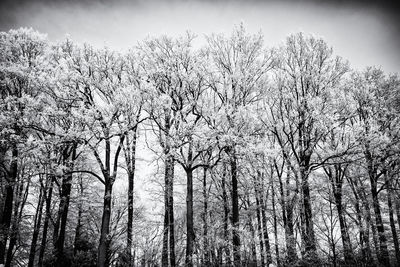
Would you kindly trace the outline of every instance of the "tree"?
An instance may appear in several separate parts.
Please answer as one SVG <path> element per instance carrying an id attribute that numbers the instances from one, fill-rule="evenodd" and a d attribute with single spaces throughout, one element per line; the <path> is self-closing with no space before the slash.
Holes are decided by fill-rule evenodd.
<path id="1" fill-rule="evenodd" d="M 251 112 L 251 108 L 260 98 L 265 85 L 266 74 L 271 67 L 271 55 L 263 49 L 263 38 L 261 34 L 255 35 L 248 35 L 245 30 L 242 24 L 234 30 L 230 37 L 226 37 L 223 35 L 212 35 L 207 38 L 208 44 L 206 51 L 210 65 L 208 75 L 208 82 L 214 94 L 214 112 L 216 112 L 218 120 L 211 121 L 211 125 L 217 129 L 218 133 L 223 141 L 221 141 L 229 158 L 230 172 L 232 187 L 232 215 L 233 237 L 232 241 L 233 247 L 234 265 L 239 267 L 241 263 L 240 250 L 239 219 L 238 166 L 239 146 L 247 129 L 245 127 L 250 125 L 245 123 L 246 115 Z"/>
<path id="2" fill-rule="evenodd" d="M 339 87 L 342 76 L 348 71 L 347 64 L 338 57 L 333 57 L 333 52 L 323 40 L 312 37 L 307 37 L 301 33 L 287 37 L 285 46 L 281 47 L 277 55 L 278 63 L 275 70 L 275 88 L 272 94 L 275 96 L 270 107 L 270 125 L 284 156 L 285 161 L 300 186 L 301 198 L 301 216 L 304 229 L 302 233 L 303 256 L 304 262 L 316 260 L 316 243 L 311 202 L 309 178 L 311 171 L 320 165 L 314 158 L 322 138 L 326 136 L 331 128 L 337 125 L 335 118 L 330 118 L 333 113 L 330 93 Z"/>
<path id="3" fill-rule="evenodd" d="M 0 265 L 5 263 L 7 241 L 10 235 L 11 218 L 13 213 L 14 207 L 18 209 L 18 206 L 13 206 L 14 196 L 19 188 L 18 179 L 22 155 L 21 150 L 26 144 L 29 133 L 25 127 L 28 122 L 29 125 L 29 111 L 30 107 L 39 94 L 44 71 L 43 62 L 46 46 L 45 36 L 31 29 L 22 28 L 18 30 L 11 30 L 7 33 L 1 31 L 0 38 L 1 51 L 0 56 L 1 68 L 0 72 L 1 82 L 1 119 L 0 124 L 2 129 L 0 133 L 1 139 L 0 151 L 1 157 L 1 172 L 2 186 L 4 186 L 4 194 L 1 195 L 0 220 Z M 9 259 L 7 264 L 11 264 L 11 259 Z"/>

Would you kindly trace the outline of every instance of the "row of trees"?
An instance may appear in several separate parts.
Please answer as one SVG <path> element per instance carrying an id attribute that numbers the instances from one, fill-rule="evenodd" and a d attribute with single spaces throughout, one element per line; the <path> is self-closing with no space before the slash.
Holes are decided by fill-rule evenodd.
<path id="1" fill-rule="evenodd" d="M 335 266 L 381 266 L 400 265 L 399 232 L 400 225 L 399 156 L 400 80 L 397 75 L 386 75 L 378 68 L 368 68 L 363 72 L 351 70 L 347 62 L 333 54 L 332 49 L 321 39 L 299 33 L 291 36 L 279 48 L 265 49 L 262 34 L 249 35 L 241 24 L 229 36 L 214 34 L 206 37 L 207 44 L 198 50 L 191 47 L 195 36 L 189 33 L 178 38 L 163 37 L 146 39 L 127 53 L 117 53 L 107 48 L 97 49 L 87 44 L 78 45 L 68 39 L 55 45 L 49 44 L 44 35 L 27 28 L 0 33 L 1 112 L 0 117 L 0 265 L 13 266 L 267 266 L 310 266 L 324 263 Z M 149 151 L 163 167 L 155 176 L 154 192 L 162 190 L 163 209 L 154 214 L 134 195 L 138 142 L 147 142 Z M 112 192 L 116 180 L 127 186 L 123 194 Z M 184 204 L 175 201 L 182 192 L 185 196 Z M 175 182 L 183 176 L 184 188 Z"/>

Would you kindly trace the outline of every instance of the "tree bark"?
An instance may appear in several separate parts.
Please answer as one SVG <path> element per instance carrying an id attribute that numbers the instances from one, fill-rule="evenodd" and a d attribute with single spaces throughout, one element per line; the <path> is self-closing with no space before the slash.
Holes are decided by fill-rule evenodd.
<path id="1" fill-rule="evenodd" d="M 63 162 L 69 172 L 65 173 L 63 176 L 61 192 L 61 199 L 59 207 L 59 217 L 60 223 L 59 230 L 56 234 L 55 253 L 57 266 L 62 266 L 64 261 L 64 248 L 65 234 L 67 222 L 70 201 L 70 197 L 72 184 L 72 175 L 71 171 L 73 170 L 74 162 L 76 155 L 76 146 L 77 145 L 73 144 L 65 148 L 63 152 Z"/>
<path id="2" fill-rule="evenodd" d="M 109 252 L 110 238 L 109 234 L 110 232 L 110 228 L 112 197 L 112 188 L 113 184 L 107 179 L 104 193 L 103 210 L 100 239 L 98 251 L 97 267 L 105 267 L 109 266 Z"/>
<path id="3" fill-rule="evenodd" d="M 276 257 L 277 267 L 280 267 L 281 266 L 279 249 L 278 240 L 278 236 L 277 219 L 275 201 L 275 193 L 274 182 L 275 181 L 271 180 L 271 185 L 272 193 L 271 191 L 272 199 L 273 218 L 274 235 L 275 241 L 275 249 Z M 271 175 L 272 173 L 272 167 L 271 169 Z M 272 178 L 272 175 L 271 176 Z"/>
<path id="4" fill-rule="evenodd" d="M 168 267 L 169 263 L 168 259 L 169 259 L 168 247 L 169 231 L 169 203 L 168 205 L 169 199 L 167 193 L 168 192 L 165 192 L 164 195 L 164 217 L 163 234 L 163 238 L 162 255 L 162 259 L 161 264 L 162 262 L 162 267 Z M 165 184 L 165 190 L 166 191 L 167 191 L 166 186 L 167 188 L 167 179 L 166 177 Z"/>
<path id="5" fill-rule="evenodd" d="M 393 197 L 392 190 L 392 184 L 390 178 L 388 177 L 388 173 L 385 173 L 385 179 L 387 191 L 387 199 L 389 215 L 390 224 L 395 252 L 396 257 L 397 265 L 400 266 L 400 254 L 399 241 L 397 233 L 396 228 L 393 211 L 393 205 L 392 201 Z"/>
<path id="6" fill-rule="evenodd" d="M 229 227 L 229 210 L 228 197 L 226 189 L 226 167 L 227 166 L 223 165 L 223 171 L 221 183 L 222 191 L 222 196 L 224 212 L 224 219 L 223 223 L 224 235 L 224 239 L 227 243 L 225 246 L 225 261 L 227 264 L 231 264 L 231 251 L 229 247 L 230 247 L 228 242 L 229 234 L 228 225 Z"/>
<path id="7" fill-rule="evenodd" d="M 8 176 L 6 183 L 5 190 L 6 194 L 2 213 L 2 218 L 0 218 L 0 265 L 5 264 L 6 248 L 11 222 L 13 206 L 14 193 L 14 189 L 18 174 L 18 157 L 19 153 L 18 152 L 17 145 L 13 144 L 11 161 L 10 168 L 7 176 Z"/>
<path id="8" fill-rule="evenodd" d="M 49 175 L 49 185 L 45 190 L 46 206 L 45 211 L 46 209 L 46 214 L 43 226 L 42 237 L 39 255 L 38 262 L 38 267 L 42 267 L 43 265 L 43 259 L 46 248 L 47 238 L 48 227 L 51 216 L 51 204 L 53 188 L 54 177 L 51 175 Z"/>
<path id="9" fill-rule="evenodd" d="M 258 188 L 257 190 L 258 184 L 255 184 L 255 188 L 256 208 L 257 228 L 258 233 L 259 237 L 260 252 L 261 262 L 261 267 L 264 267 L 265 265 L 265 259 L 264 242 L 262 225 L 261 214 L 261 209 L 259 197 Z"/>
<path id="10" fill-rule="evenodd" d="M 343 203 L 343 197 L 342 193 L 343 183 L 345 172 L 343 168 L 340 164 L 336 164 L 332 167 L 327 167 L 325 170 L 327 174 L 331 184 L 337 212 L 340 226 L 341 236 L 343 247 L 344 257 L 346 264 L 350 264 L 350 265 L 354 264 L 354 260 L 350 237 L 348 231 L 348 229 L 344 212 Z"/>
<path id="11" fill-rule="evenodd" d="M 169 169 L 170 167 L 169 176 L 169 182 L 168 187 L 169 195 L 168 193 L 169 199 L 169 203 L 168 201 L 169 207 L 169 247 L 170 265 L 171 267 L 175 267 L 176 265 L 175 248 L 175 235 L 174 210 L 173 191 L 174 169 L 174 158 L 171 154 L 169 157 Z"/>
<path id="12" fill-rule="evenodd" d="M 187 209 L 186 214 L 187 225 L 186 254 L 185 263 L 187 267 L 192 267 L 193 265 L 193 244 L 195 236 L 194 232 L 193 217 L 193 171 L 191 168 L 187 168 L 189 169 L 186 169 L 187 181 L 187 190 L 186 205 Z"/>
<path id="13" fill-rule="evenodd" d="M 265 243 L 266 259 L 266 264 L 268 267 L 271 263 L 272 265 L 272 258 L 271 247 L 269 239 L 268 229 L 267 224 L 266 207 L 266 203 L 264 203 L 263 196 L 261 193 L 260 198 L 261 214 L 262 218 L 263 228 L 263 238 Z"/>
<path id="14" fill-rule="evenodd" d="M 369 147 L 368 142 L 365 146 L 365 152 L 364 150 L 365 157 L 367 164 L 368 174 L 370 182 L 371 188 L 372 204 L 375 216 L 376 226 L 379 238 L 379 242 L 378 259 L 379 263 L 384 266 L 390 266 L 390 262 L 385 231 L 384 227 L 381 213 L 381 209 L 378 196 L 378 190 L 377 188 L 378 184 L 378 180 L 377 167 L 374 159 Z"/>
<path id="15" fill-rule="evenodd" d="M 232 228 L 233 240 L 232 238 L 233 244 L 233 255 L 234 261 L 233 266 L 241 266 L 240 244 L 239 227 L 239 207 L 238 184 L 238 178 L 237 163 L 236 152 L 234 148 L 231 148 L 229 152 L 230 158 L 231 175 L 232 189 Z"/>
<path id="16" fill-rule="evenodd" d="M 316 246 L 314 229 L 313 224 L 313 219 L 311 201 L 310 191 L 308 178 L 308 170 L 306 166 L 300 166 L 301 187 L 302 191 L 303 203 L 302 203 L 304 226 L 303 226 L 305 231 L 302 237 L 304 246 L 304 252 L 303 257 L 307 262 L 311 261 L 312 262 L 316 260 Z"/>
<path id="17" fill-rule="evenodd" d="M 125 155 L 125 160 L 127 165 L 128 181 L 128 211 L 127 234 L 127 247 L 126 247 L 128 259 L 128 266 L 131 267 L 133 266 L 132 255 L 132 245 L 133 217 L 134 195 L 134 183 L 136 164 L 136 154 L 137 132 L 137 125 L 132 132 L 132 140 L 130 144 L 129 136 L 126 137 L 126 143 L 124 151 Z"/>
<path id="18" fill-rule="evenodd" d="M 211 264 L 210 259 L 209 247 L 208 240 L 208 203 L 207 182 L 207 169 L 205 166 L 203 169 L 203 179 L 202 184 L 203 188 L 203 253 L 204 255 L 203 266 L 208 266 Z"/>
<path id="19" fill-rule="evenodd" d="M 9 245 L 7 252 L 6 262 L 5 263 L 5 267 L 10 267 L 13 259 L 14 253 L 14 249 L 17 243 L 18 236 L 19 230 L 19 225 L 22 219 L 23 210 L 28 195 L 29 187 L 29 179 L 24 192 L 24 181 L 20 180 L 17 181 L 18 185 L 14 203 L 14 209 L 13 207 L 14 212 L 12 220 Z"/>
<path id="20" fill-rule="evenodd" d="M 278 176 L 279 182 L 279 187 L 283 221 L 285 230 L 285 240 L 287 253 L 287 257 L 286 261 L 288 265 L 294 265 L 297 260 L 295 237 L 294 236 L 293 210 L 293 204 L 296 198 L 297 194 L 297 189 L 292 195 L 289 187 L 290 181 L 290 169 L 287 165 L 286 182 L 286 192 L 284 187 L 282 177 L 283 171 L 279 171 L 279 170 L 277 165 L 275 161 L 275 168 Z"/>
<path id="21" fill-rule="evenodd" d="M 28 264 L 28 267 L 33 267 L 34 265 L 35 258 L 37 249 L 37 242 L 39 235 L 42 218 L 42 214 L 45 197 L 44 194 L 45 187 L 42 185 L 40 189 L 40 192 L 34 220 L 34 226 L 31 244 L 30 249 Z"/>
<path id="22" fill-rule="evenodd" d="M 82 240 L 81 232 L 82 224 L 83 203 L 83 196 L 84 192 L 83 181 L 82 177 L 80 177 L 79 184 L 79 195 L 78 212 L 77 225 L 75 229 L 74 249 L 74 255 L 76 255 L 76 254 L 79 249 L 80 243 Z"/>
<path id="23" fill-rule="evenodd" d="M 97 263 L 97 267 L 108 267 L 110 263 L 110 253 L 109 249 L 111 240 L 110 231 L 111 216 L 112 202 L 112 189 L 117 175 L 119 155 L 123 145 L 126 135 L 120 135 L 119 143 L 114 155 L 113 164 L 113 169 L 111 169 L 111 145 L 109 137 L 109 129 L 104 126 L 103 130 L 105 138 L 105 155 L 104 165 L 99 156 L 95 150 L 95 155 L 103 173 L 105 190 L 104 188 L 103 213 L 101 226 L 100 239 L 98 248 Z"/>

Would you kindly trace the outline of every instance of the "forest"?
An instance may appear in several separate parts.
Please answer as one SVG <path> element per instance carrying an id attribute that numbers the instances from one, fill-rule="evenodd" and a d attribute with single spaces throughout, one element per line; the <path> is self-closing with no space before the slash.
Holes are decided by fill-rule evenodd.
<path id="1" fill-rule="evenodd" d="M 124 52 L 77 43 L 68 38 L 58 42 L 50 42 L 46 35 L 29 28 L 13 29 L 0 34 L 0 266 L 99 266 L 161 266 L 166 267 L 189 266 L 400 266 L 399 235 L 400 231 L 400 77 L 395 73 L 386 73 L 379 67 L 371 66 L 361 70 L 353 69 L 348 61 L 336 55 L 331 47 L 321 38 L 303 33 L 291 34 L 276 47 L 268 47 L 268 35 L 248 33 L 241 23 L 228 34 L 209 34 L 200 42 L 195 34 L 187 32 L 178 37 L 162 36 L 145 38 Z M 147 183 L 151 183 L 150 195 L 158 205 L 154 209 L 142 201 L 138 177 L 143 171 L 151 168 Z M 139 164 L 139 160 L 147 155 L 151 157 L 151 162 Z"/>

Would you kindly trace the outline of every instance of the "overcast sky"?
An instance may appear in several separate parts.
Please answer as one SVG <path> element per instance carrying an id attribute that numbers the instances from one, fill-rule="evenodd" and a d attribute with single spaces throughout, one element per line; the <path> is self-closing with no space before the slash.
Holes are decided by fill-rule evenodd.
<path id="1" fill-rule="evenodd" d="M 255 1 L 223 0 L 217 1 L 185 0 L 165 1 L 158 0 L 142 1 L 108 1 L 104 0 L 68 1 L 54 1 L 46 0 L 38 1 L 16 0 L 0 3 L 0 30 L 5 31 L 23 26 L 31 27 L 47 34 L 51 41 L 61 40 L 67 33 L 78 42 L 88 42 L 96 46 L 106 45 L 116 49 L 127 49 L 149 35 L 167 34 L 175 36 L 189 30 L 197 34 L 200 40 L 204 34 L 215 32 L 231 32 L 233 25 L 243 21 L 249 31 L 254 33 L 260 30 L 264 33 L 266 45 L 274 46 L 282 42 L 288 34 L 301 31 L 323 37 L 334 49 L 335 53 L 349 60 L 353 67 L 361 69 L 368 65 L 377 65 L 389 72 L 400 72 L 400 27 L 398 17 L 399 9 L 389 1 L 326 1 L 319 0 L 287 1 Z"/>

